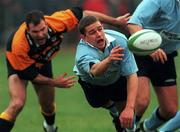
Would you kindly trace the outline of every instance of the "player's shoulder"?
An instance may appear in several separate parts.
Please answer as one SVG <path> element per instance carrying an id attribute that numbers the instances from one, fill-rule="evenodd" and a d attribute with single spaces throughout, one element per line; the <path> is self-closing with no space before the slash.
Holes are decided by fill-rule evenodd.
<path id="1" fill-rule="evenodd" d="M 72 30 L 78 23 L 82 16 L 82 10 L 78 8 L 73 8 L 64 10 L 60 11 L 57 11 L 53 13 L 53 14 L 49 16 L 45 16 L 45 19 L 49 26 L 54 30 L 60 32 L 64 32 Z"/>
<path id="2" fill-rule="evenodd" d="M 81 52 L 86 53 L 92 49 L 94 47 L 92 46 L 86 42 L 82 39 L 81 39 L 78 44 L 77 49 L 78 52 Z"/>
<path id="3" fill-rule="evenodd" d="M 24 22 L 13 34 L 14 35 L 11 35 L 8 41 L 8 42 L 11 46 L 10 48 L 12 49 L 7 49 L 10 51 L 14 53 L 15 54 L 21 54 L 23 52 L 27 52 L 29 49 L 29 47 L 27 39 L 25 33 L 26 35 L 25 31 L 26 33 L 26 26 Z"/>

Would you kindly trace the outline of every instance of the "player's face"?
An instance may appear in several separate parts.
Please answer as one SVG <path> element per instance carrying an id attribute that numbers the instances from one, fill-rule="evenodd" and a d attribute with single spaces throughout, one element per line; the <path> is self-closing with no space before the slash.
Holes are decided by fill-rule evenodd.
<path id="1" fill-rule="evenodd" d="M 42 45 L 45 44 L 47 39 L 48 33 L 48 27 L 45 21 L 43 20 L 42 19 L 38 25 L 33 25 L 35 24 L 30 23 L 28 28 L 28 32 L 33 39 L 35 43 L 40 44 L 38 45 Z"/>
<path id="2" fill-rule="evenodd" d="M 105 42 L 106 38 L 105 40 L 105 34 L 103 30 L 104 30 L 102 25 L 99 21 L 97 22 L 96 22 L 90 25 L 85 28 L 85 33 L 84 37 L 85 41 L 86 41 L 95 47 L 103 51 L 106 45 L 106 40 Z"/>

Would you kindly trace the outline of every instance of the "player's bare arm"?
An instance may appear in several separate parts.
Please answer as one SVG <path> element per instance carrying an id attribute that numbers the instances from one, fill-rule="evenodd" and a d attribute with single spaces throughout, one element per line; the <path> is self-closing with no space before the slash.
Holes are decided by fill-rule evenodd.
<path id="1" fill-rule="evenodd" d="M 56 87 L 61 88 L 68 88 L 72 87 L 75 83 L 77 81 L 73 80 L 75 79 L 75 76 L 72 76 L 66 77 L 67 75 L 67 73 L 63 73 L 65 74 L 59 76 L 55 78 L 49 78 L 44 76 L 40 74 L 36 75 L 38 76 L 31 82 L 39 84 L 43 84 Z"/>
<path id="2" fill-rule="evenodd" d="M 130 33 L 132 34 L 138 31 L 144 29 L 140 26 L 135 24 L 128 24 L 127 26 Z"/>
<path id="3" fill-rule="evenodd" d="M 104 23 L 112 25 L 118 27 L 122 26 L 126 26 L 128 19 L 129 21 L 130 15 L 129 13 L 124 14 L 126 15 L 116 17 L 112 17 L 98 12 L 86 10 L 84 11 L 83 12 L 83 17 L 88 16 L 88 15 L 97 17 L 102 23 Z"/>

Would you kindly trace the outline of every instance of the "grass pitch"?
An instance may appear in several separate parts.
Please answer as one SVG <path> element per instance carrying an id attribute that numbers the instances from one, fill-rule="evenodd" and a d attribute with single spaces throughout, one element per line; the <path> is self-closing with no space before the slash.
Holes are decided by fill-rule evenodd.
<path id="1" fill-rule="evenodd" d="M 74 87 L 67 89 L 63 89 L 57 88 L 56 91 L 57 115 L 56 118 L 56 123 L 59 127 L 59 131 L 64 132 L 114 132 L 115 130 L 108 112 L 102 109 L 95 109 L 90 107 L 87 102 L 84 96 L 83 92 L 77 83 Z M 40 108 L 37 100 L 36 95 L 30 83 L 29 84 L 27 90 L 27 99 L 26 104 L 23 110 L 18 117 L 14 128 L 13 128 L 12 132 L 43 132 L 42 124 L 43 118 L 40 113 Z M 66 72 L 70 75 L 74 75 L 72 69 L 74 64 L 74 60 L 75 50 L 67 50 L 63 49 L 53 62 L 54 72 L 55 76 Z M 9 100 L 8 90 L 7 77 L 5 59 L 4 55 L 1 54 L 0 59 L 0 113 L 7 107 Z M 156 105 L 156 98 L 153 91 L 151 97 L 151 104 L 146 112 L 144 118 L 150 115 L 153 109 Z M 177 67 L 178 78 L 178 83 L 179 85 L 180 70 Z M 177 66 L 180 67 L 180 62 L 178 57 L 176 57 Z"/>

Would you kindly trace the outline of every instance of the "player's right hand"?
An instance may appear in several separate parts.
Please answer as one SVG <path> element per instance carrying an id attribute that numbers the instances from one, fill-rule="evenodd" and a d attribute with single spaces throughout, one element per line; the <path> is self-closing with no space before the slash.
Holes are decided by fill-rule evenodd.
<path id="1" fill-rule="evenodd" d="M 121 46 L 117 46 L 115 47 L 111 50 L 109 55 L 108 58 L 109 62 L 121 60 L 123 59 L 124 53 L 123 55 L 124 48 L 120 47 Z"/>

